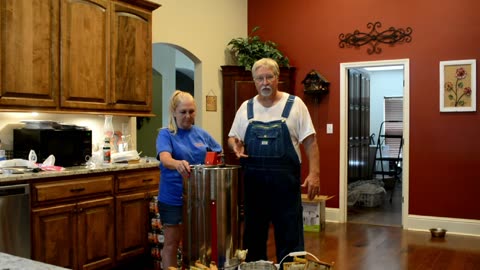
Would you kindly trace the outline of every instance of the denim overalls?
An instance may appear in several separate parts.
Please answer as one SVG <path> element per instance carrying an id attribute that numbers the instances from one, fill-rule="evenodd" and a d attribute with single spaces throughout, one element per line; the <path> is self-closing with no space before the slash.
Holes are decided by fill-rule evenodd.
<path id="1" fill-rule="evenodd" d="M 282 113 L 283 119 L 269 122 L 253 121 L 253 99 L 248 100 L 247 113 L 249 121 L 244 141 L 248 157 L 241 161 L 244 171 L 245 215 L 244 248 L 248 249 L 247 261 L 267 260 L 266 245 L 270 220 L 274 226 L 277 262 L 290 252 L 304 250 L 303 222 L 300 184 L 301 172 L 300 161 L 292 143 L 286 122 L 296 96 L 290 95 Z"/>

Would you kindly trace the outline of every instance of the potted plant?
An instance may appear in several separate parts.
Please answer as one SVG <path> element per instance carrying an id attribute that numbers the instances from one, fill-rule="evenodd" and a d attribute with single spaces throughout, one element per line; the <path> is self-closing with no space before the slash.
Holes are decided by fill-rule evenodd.
<path id="1" fill-rule="evenodd" d="M 262 58 L 271 58 L 275 60 L 280 67 L 289 67 L 289 59 L 277 48 L 277 44 L 272 41 L 262 41 L 259 36 L 253 34 L 261 27 L 255 26 L 252 30 L 250 34 L 247 38 L 235 38 L 231 40 L 228 44 L 229 48 L 232 53 L 234 58 L 238 65 L 245 67 L 246 70 L 251 70 L 254 62 Z"/>

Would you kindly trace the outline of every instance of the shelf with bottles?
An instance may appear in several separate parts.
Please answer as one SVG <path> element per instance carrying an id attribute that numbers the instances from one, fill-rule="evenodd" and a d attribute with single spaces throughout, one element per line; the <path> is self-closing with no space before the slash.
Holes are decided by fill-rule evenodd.
<path id="1" fill-rule="evenodd" d="M 157 196 L 153 196 L 149 206 L 150 229 L 148 232 L 148 240 L 150 244 L 150 252 L 154 270 L 155 269 L 162 269 L 162 258 L 161 253 L 163 248 L 164 242 L 164 234 L 159 212 L 158 209 L 158 205 Z"/>

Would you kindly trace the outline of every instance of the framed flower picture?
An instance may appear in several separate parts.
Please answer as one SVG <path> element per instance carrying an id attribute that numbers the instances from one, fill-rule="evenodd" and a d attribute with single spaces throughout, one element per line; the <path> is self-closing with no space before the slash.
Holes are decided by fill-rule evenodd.
<path id="1" fill-rule="evenodd" d="M 440 112 L 467 112 L 476 111 L 476 61 L 474 58 L 469 60 L 440 61 Z"/>

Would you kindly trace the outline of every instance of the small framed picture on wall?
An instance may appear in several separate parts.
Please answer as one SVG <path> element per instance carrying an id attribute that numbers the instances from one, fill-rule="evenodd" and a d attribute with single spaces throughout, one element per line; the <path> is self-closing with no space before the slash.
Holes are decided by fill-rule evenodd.
<path id="1" fill-rule="evenodd" d="M 440 61 L 440 112 L 471 112 L 476 111 L 476 59 L 470 59 L 468 60 Z"/>

